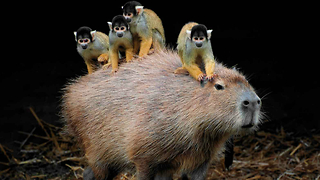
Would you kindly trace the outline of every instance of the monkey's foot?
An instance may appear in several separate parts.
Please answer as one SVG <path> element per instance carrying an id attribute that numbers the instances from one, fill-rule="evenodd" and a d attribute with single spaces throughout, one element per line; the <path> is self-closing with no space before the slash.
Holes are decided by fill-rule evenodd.
<path id="1" fill-rule="evenodd" d="M 104 70 L 108 69 L 111 65 L 111 63 L 108 63 L 102 66 L 102 67 Z"/>
<path id="2" fill-rule="evenodd" d="M 206 75 L 206 74 L 203 73 L 199 75 L 198 76 L 197 80 L 201 82 L 202 81 L 203 81 Z"/>
<path id="3" fill-rule="evenodd" d="M 103 63 L 108 61 L 108 54 L 102 54 L 97 58 L 98 62 Z"/>
<path id="4" fill-rule="evenodd" d="M 184 67 L 180 67 L 178 68 L 173 72 L 176 74 L 183 74 L 188 75 L 189 73 Z"/>
<path id="5" fill-rule="evenodd" d="M 153 48 L 149 50 L 148 55 L 150 55 L 154 53 L 155 51 L 155 49 Z"/>
<path id="6" fill-rule="evenodd" d="M 209 74 L 211 75 L 207 75 L 206 79 L 210 81 L 213 81 L 214 79 L 215 78 L 219 75 L 215 74 Z"/>

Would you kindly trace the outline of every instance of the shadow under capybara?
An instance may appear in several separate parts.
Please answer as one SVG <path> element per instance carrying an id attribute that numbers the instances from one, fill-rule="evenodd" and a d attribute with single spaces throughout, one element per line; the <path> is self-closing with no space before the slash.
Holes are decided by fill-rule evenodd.
<path id="1" fill-rule="evenodd" d="M 178 171 L 187 175 L 192 179 L 205 179 L 209 165 L 223 149 L 225 143 L 231 135 L 247 132 L 251 132 L 257 129 L 262 116 L 260 111 L 261 103 L 260 99 L 243 75 L 236 70 L 227 68 L 220 63 L 216 63 L 215 72 L 217 76 L 213 82 L 205 82 L 201 85 L 190 76 L 179 74 L 173 74 L 174 70 L 181 66 L 181 62 L 176 52 L 168 50 L 164 50 L 151 55 L 140 61 L 122 64 L 120 69 L 114 76 L 102 69 L 73 81 L 65 87 L 62 102 L 62 116 L 67 125 L 69 131 L 77 137 L 84 150 L 90 166 L 84 174 L 84 179 L 111 179 L 120 172 L 126 169 L 135 169 L 137 180 L 162 179 L 172 179 L 172 174 Z"/>

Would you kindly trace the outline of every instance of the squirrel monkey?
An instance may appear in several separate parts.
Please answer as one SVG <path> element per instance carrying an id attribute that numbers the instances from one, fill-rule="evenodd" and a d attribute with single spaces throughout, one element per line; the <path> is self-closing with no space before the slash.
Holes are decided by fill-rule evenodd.
<path id="1" fill-rule="evenodd" d="M 157 15 L 155 12 L 149 9 L 144 9 L 142 5 L 138 2 L 134 1 L 131 1 L 122 6 L 123 11 L 123 15 L 126 19 L 130 26 L 130 30 L 132 34 L 133 38 L 134 48 L 134 54 L 138 54 L 139 51 L 139 57 L 143 57 L 143 56 L 147 55 L 152 45 L 154 49 L 164 48 L 165 44 L 165 37 L 164 30 L 161 19 Z"/>
<path id="2" fill-rule="evenodd" d="M 101 32 L 96 31 L 92 31 L 92 29 L 88 27 L 84 26 L 78 29 L 78 30 L 74 32 L 76 43 L 77 41 L 77 49 L 78 53 L 82 56 L 86 64 L 88 71 L 89 75 L 93 72 L 96 67 L 93 59 L 97 59 L 100 63 L 109 61 L 108 60 L 109 42 L 109 37 L 105 34 Z"/>
<path id="3" fill-rule="evenodd" d="M 118 15 L 113 18 L 112 22 L 108 22 L 109 27 L 110 29 L 109 33 L 110 49 L 109 51 L 110 55 L 110 60 L 112 67 L 112 73 L 114 73 L 118 70 L 119 54 L 121 52 L 125 52 L 126 60 L 128 63 L 133 57 L 133 44 L 132 35 L 129 30 L 129 26 L 126 20 L 122 15 Z"/>
<path id="4" fill-rule="evenodd" d="M 212 30 L 207 30 L 206 26 L 196 23 L 192 22 L 185 25 L 184 26 L 181 31 L 178 38 L 178 44 L 177 49 L 183 66 L 175 70 L 175 73 L 184 73 L 186 69 L 191 76 L 200 81 L 204 80 L 205 76 L 208 80 L 212 80 L 215 76 L 214 74 L 215 62 L 210 41 L 211 35 Z M 200 68 L 204 68 L 206 74 L 203 73 Z"/>

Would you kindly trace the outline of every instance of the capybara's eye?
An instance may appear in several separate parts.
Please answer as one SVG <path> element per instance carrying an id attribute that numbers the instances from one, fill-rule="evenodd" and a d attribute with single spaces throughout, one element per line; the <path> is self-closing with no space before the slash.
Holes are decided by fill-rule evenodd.
<path id="1" fill-rule="evenodd" d="M 224 90 L 224 86 L 223 86 L 219 84 L 215 84 L 215 86 L 214 87 L 218 90 Z"/>

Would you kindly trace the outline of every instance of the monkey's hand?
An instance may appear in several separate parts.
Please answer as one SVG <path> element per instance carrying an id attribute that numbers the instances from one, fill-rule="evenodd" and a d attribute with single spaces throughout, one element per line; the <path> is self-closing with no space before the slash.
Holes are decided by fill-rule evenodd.
<path id="1" fill-rule="evenodd" d="M 215 78 L 219 75 L 215 74 L 209 74 L 211 75 L 207 75 L 206 78 L 207 80 L 211 81 L 215 80 L 213 79 Z"/>
<path id="2" fill-rule="evenodd" d="M 207 75 L 203 73 L 199 75 L 198 76 L 197 80 L 201 82 L 202 81 L 203 81 L 206 76 Z"/>
<path id="3" fill-rule="evenodd" d="M 114 68 L 113 70 L 112 68 L 111 74 L 114 75 L 115 75 L 115 74 L 118 70 L 118 68 Z"/>

